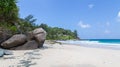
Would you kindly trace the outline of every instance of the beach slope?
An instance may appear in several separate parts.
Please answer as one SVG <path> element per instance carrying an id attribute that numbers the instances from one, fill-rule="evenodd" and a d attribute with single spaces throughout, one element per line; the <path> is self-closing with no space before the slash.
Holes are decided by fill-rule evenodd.
<path id="1" fill-rule="evenodd" d="M 94 48 L 78 46 L 73 45 L 61 44 L 63 45 L 57 44 L 45 44 L 44 47 L 45 48 L 33 50 L 27 50 L 13 51 L 13 55 L 7 55 L 1 58 L 0 59 L 0 67 L 119 67 L 120 65 L 120 50 L 105 49 L 99 48 Z"/>

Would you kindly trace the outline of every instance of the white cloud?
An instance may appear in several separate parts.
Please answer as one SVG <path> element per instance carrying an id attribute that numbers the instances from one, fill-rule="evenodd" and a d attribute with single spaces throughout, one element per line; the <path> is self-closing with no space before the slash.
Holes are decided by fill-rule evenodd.
<path id="1" fill-rule="evenodd" d="M 105 34 L 109 34 L 110 32 L 111 31 L 106 29 L 104 32 Z"/>
<path id="2" fill-rule="evenodd" d="M 118 17 L 120 17 L 120 10 L 118 13 Z"/>
<path id="3" fill-rule="evenodd" d="M 94 7 L 94 4 L 89 4 L 88 6 L 90 9 Z"/>
<path id="4" fill-rule="evenodd" d="M 92 25 L 86 24 L 85 24 L 81 21 L 77 24 L 82 28 L 90 28 L 91 26 Z"/>
<path id="5" fill-rule="evenodd" d="M 119 10 L 117 17 L 117 21 L 120 22 L 120 12 Z"/>

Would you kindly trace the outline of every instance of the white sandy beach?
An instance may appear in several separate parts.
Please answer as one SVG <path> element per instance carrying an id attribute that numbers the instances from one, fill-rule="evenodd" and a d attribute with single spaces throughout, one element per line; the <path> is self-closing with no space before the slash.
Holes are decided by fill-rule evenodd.
<path id="1" fill-rule="evenodd" d="M 71 45 L 62 45 L 56 44 L 52 45 L 44 44 L 45 48 L 43 49 L 29 50 L 13 51 L 13 55 L 7 55 L 2 58 L 0 58 L 0 67 L 120 67 L 120 50 L 103 49 L 101 48 L 92 48 L 79 46 Z"/>

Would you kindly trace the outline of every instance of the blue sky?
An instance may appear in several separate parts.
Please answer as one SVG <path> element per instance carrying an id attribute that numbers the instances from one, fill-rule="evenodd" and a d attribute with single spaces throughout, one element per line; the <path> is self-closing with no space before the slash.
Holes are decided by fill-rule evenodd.
<path id="1" fill-rule="evenodd" d="M 61 27 L 67 29 L 73 30 L 77 30 L 78 32 L 79 37 L 82 39 L 119 39 L 120 37 L 120 0 L 19 0 L 18 3 L 19 8 L 20 12 L 19 11 L 20 17 L 22 17 L 23 18 L 30 14 L 31 14 L 37 19 L 36 24 L 39 24 L 44 23 L 50 25 L 48 26 L 57 27 Z"/>

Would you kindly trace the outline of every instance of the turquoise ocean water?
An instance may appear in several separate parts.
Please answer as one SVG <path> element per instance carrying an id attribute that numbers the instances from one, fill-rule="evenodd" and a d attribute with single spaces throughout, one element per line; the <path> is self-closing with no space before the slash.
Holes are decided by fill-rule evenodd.
<path id="1" fill-rule="evenodd" d="M 63 41 L 59 41 L 59 42 L 67 44 L 75 45 L 88 47 L 99 48 L 104 48 L 111 49 L 120 50 L 120 39 L 83 39 L 81 40 L 71 40 Z"/>
<path id="2" fill-rule="evenodd" d="M 98 41 L 100 43 L 108 43 L 111 44 L 109 43 L 114 44 L 118 44 L 119 46 L 120 42 L 120 39 L 87 39 L 90 41 Z"/>

